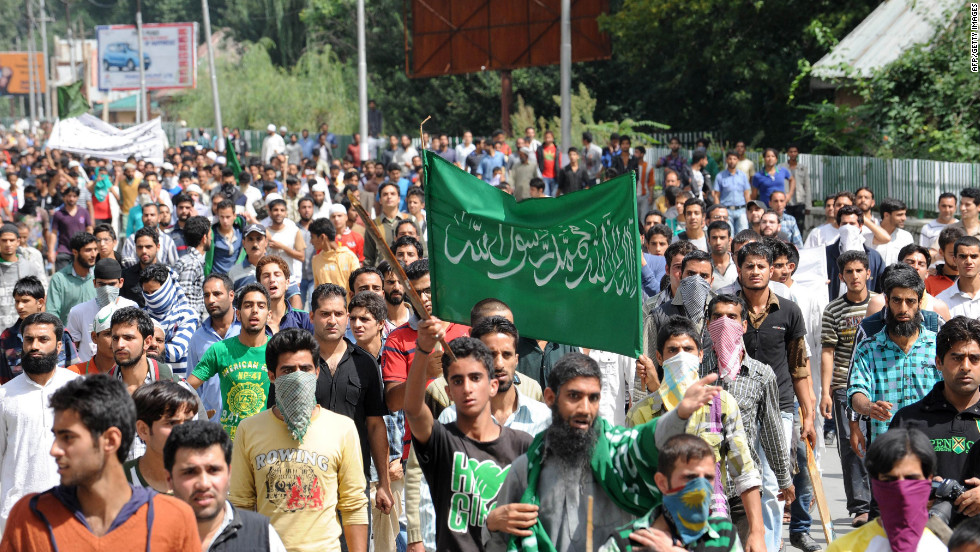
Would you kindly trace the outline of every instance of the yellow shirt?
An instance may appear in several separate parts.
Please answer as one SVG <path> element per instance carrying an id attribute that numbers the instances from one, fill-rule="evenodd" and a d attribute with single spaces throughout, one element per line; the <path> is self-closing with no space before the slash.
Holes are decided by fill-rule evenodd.
<path id="1" fill-rule="evenodd" d="M 344 245 L 338 245 L 337 249 L 331 250 L 325 249 L 313 257 L 312 262 L 315 287 L 325 283 L 332 283 L 338 285 L 347 290 L 350 274 L 360 267 L 360 263 L 356 254 Z"/>
<path id="2" fill-rule="evenodd" d="M 863 552 L 871 550 L 879 552 L 890 552 L 891 548 L 884 530 L 879 521 L 875 520 L 833 541 L 827 548 L 827 552 Z M 917 547 L 917 552 L 945 552 L 948 548 L 926 527 Z"/>
<path id="3" fill-rule="evenodd" d="M 358 434 L 353 420 L 320 407 L 311 422 L 302 444 L 293 439 L 284 421 L 277 418 L 271 409 L 247 418 L 238 426 L 233 453 L 229 499 L 235 507 L 256 511 L 268 517 L 288 550 L 292 552 L 339 552 L 342 532 L 336 513 L 341 513 L 344 525 L 366 525 L 368 521 L 366 486 Z"/>
<path id="4" fill-rule="evenodd" d="M 138 187 L 142 179 L 139 175 L 135 175 L 132 181 L 128 181 L 124 175 L 118 186 L 120 192 L 121 200 L 120 210 L 123 214 L 128 213 L 135 203 L 138 193 Z"/>

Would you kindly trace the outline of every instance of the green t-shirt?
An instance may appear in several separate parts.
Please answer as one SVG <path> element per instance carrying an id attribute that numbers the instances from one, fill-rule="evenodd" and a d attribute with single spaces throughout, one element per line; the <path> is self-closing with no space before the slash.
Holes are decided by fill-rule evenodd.
<path id="1" fill-rule="evenodd" d="M 267 372 L 265 358 L 266 344 L 256 347 L 249 347 L 243 344 L 237 336 L 215 343 L 209 348 L 193 371 L 193 375 L 203 382 L 217 374 L 220 378 L 220 387 L 222 399 L 221 424 L 233 441 L 239 423 L 244 419 L 256 414 L 265 408 L 270 387 L 270 380 Z"/>

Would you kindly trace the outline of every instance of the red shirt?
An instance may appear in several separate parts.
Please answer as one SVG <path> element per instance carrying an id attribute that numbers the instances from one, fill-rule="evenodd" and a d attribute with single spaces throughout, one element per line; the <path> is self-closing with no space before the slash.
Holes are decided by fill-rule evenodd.
<path id="1" fill-rule="evenodd" d="M 933 275 L 929 275 L 926 279 L 925 284 L 927 292 L 934 297 L 939 295 L 943 291 L 953 285 L 955 279 L 950 278 L 944 274 L 941 267 L 937 267 L 937 273 Z"/>
<path id="2" fill-rule="evenodd" d="M 347 154 L 351 157 L 354 167 L 360 168 L 361 164 L 360 155 L 360 146 L 352 143 L 348 145 L 347 150 Z"/>
<path id="3" fill-rule="evenodd" d="M 381 365 L 384 383 L 394 382 L 401 383 L 406 381 L 409 368 L 413 362 L 416 345 L 417 331 L 407 322 L 390 333 L 382 350 Z M 469 335 L 470 327 L 452 322 L 446 330 L 444 338 L 447 344 L 456 338 Z M 403 459 L 407 459 L 411 440 L 411 432 L 406 419 L 403 455 Z"/>
<path id="4" fill-rule="evenodd" d="M 556 159 L 558 155 L 558 151 L 556 146 L 553 144 L 549 146 L 542 146 L 542 152 L 543 162 L 541 168 L 542 178 L 556 178 Z"/>
<path id="5" fill-rule="evenodd" d="M 340 244 L 345 246 L 355 253 L 362 263 L 364 260 L 364 255 L 363 251 L 364 243 L 364 238 L 360 235 L 348 229 L 343 235 L 337 236 L 337 242 Z"/>

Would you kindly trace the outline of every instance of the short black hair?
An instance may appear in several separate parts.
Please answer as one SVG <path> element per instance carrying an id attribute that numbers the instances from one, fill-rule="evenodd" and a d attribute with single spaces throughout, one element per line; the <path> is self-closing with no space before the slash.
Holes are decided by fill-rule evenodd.
<path id="1" fill-rule="evenodd" d="M 696 205 L 700 207 L 702 214 L 704 214 L 706 208 L 706 204 L 703 200 L 693 197 L 687 200 L 686 200 L 684 204 L 683 213 L 686 213 L 687 207 Z"/>
<path id="2" fill-rule="evenodd" d="M 736 246 L 743 246 L 749 243 L 761 241 L 762 237 L 759 233 L 751 229 L 745 229 L 736 233 L 733 238 L 731 245 L 732 251 L 735 251 Z"/>
<path id="3" fill-rule="evenodd" d="M 961 228 L 952 226 L 948 226 L 940 232 L 938 239 L 939 248 L 944 251 L 947 246 L 956 242 L 960 238 L 966 235 L 965 231 Z"/>
<path id="4" fill-rule="evenodd" d="M 511 336 L 514 341 L 515 351 L 519 340 L 519 334 L 516 326 L 507 319 L 501 316 L 490 316 L 482 319 L 471 329 L 470 334 L 472 338 L 481 339 L 484 335 L 501 333 Z"/>
<path id="5" fill-rule="evenodd" d="M 543 179 L 535 177 L 530 180 L 529 185 L 530 188 L 538 189 L 542 190 L 546 187 Z"/>
<path id="6" fill-rule="evenodd" d="M 50 325 L 54 326 L 54 333 L 56 342 L 60 343 L 63 337 L 64 328 L 61 319 L 57 316 L 48 312 L 42 312 L 28 315 L 21 324 L 21 334 L 23 335 L 26 331 L 27 327 L 35 325 Z M 66 350 L 66 355 L 69 353 Z"/>
<path id="7" fill-rule="evenodd" d="M 706 262 L 711 264 L 711 256 L 706 252 L 697 249 L 690 252 L 683 258 L 681 266 L 682 276 L 688 262 Z"/>
<path id="8" fill-rule="evenodd" d="M 377 322 L 384 322 L 387 317 L 387 308 L 384 300 L 381 296 L 374 292 L 365 290 L 355 294 L 348 304 L 348 312 L 352 311 L 355 307 L 364 308 L 368 311 Z"/>
<path id="9" fill-rule="evenodd" d="M 134 237 L 134 245 L 141 237 L 150 237 L 155 244 L 159 247 L 159 236 L 157 231 L 148 227 L 143 227 L 135 232 Z"/>
<path id="10" fill-rule="evenodd" d="M 973 236 L 966 235 L 958 238 L 954 244 L 954 256 L 958 255 L 958 252 L 961 247 L 980 247 L 980 239 Z"/>
<path id="11" fill-rule="evenodd" d="M 899 251 L 898 260 L 901 261 L 907 257 L 916 253 L 919 253 L 923 255 L 927 263 L 931 263 L 931 254 L 928 248 L 922 246 L 915 243 L 910 243 L 905 246 Z"/>
<path id="12" fill-rule="evenodd" d="M 128 306 L 115 311 L 112 316 L 110 324 L 110 328 L 122 324 L 128 324 L 132 323 L 136 324 L 138 331 L 144 339 L 152 335 L 154 330 L 153 322 L 149 315 L 143 310 L 134 306 Z"/>
<path id="13" fill-rule="evenodd" d="M 313 362 L 317 364 L 319 357 L 319 345 L 312 333 L 304 329 L 298 328 L 289 328 L 276 333 L 267 343 L 265 357 L 267 370 L 276 373 L 279 358 L 282 354 L 307 350 L 311 352 Z"/>
<path id="14" fill-rule="evenodd" d="M 709 457 L 714 458 L 714 450 L 705 440 L 698 436 L 684 433 L 670 437 L 661 448 L 659 454 L 657 471 L 663 475 L 669 480 L 679 460 L 685 463 L 695 460 L 701 460 Z"/>
<path id="15" fill-rule="evenodd" d="M 346 290 L 340 286 L 332 283 L 325 283 L 320 285 L 313 289 L 310 306 L 310 313 L 314 312 L 318 309 L 321 300 L 330 297 L 337 297 L 342 299 L 345 309 L 348 295 Z"/>
<path id="16" fill-rule="evenodd" d="M 966 552 L 971 545 L 975 547 L 980 546 L 980 516 L 974 516 L 963 521 L 957 525 L 950 538 L 948 544 L 948 550 L 951 552 Z"/>
<path id="17" fill-rule="evenodd" d="M 863 211 L 855 205 L 845 205 L 837 209 L 835 217 L 838 225 L 840 225 L 841 221 L 844 216 L 857 215 L 857 221 L 860 225 L 864 225 L 864 218 Z"/>
<path id="18" fill-rule="evenodd" d="M 311 235 L 324 236 L 330 241 L 336 240 L 336 229 L 330 218 L 317 218 L 310 222 L 308 230 Z"/>
<path id="19" fill-rule="evenodd" d="M 672 262 L 673 258 L 679 255 L 684 257 L 693 251 L 697 249 L 695 245 L 689 241 L 685 240 L 681 240 L 670 244 L 665 251 L 664 257 L 666 261 L 668 272 Z"/>
<path id="20" fill-rule="evenodd" d="M 155 281 L 163 285 L 170 277 L 170 269 L 165 265 L 158 263 L 152 263 L 140 271 L 139 282 L 141 286 L 150 281 Z"/>
<path id="21" fill-rule="evenodd" d="M 578 377 L 593 378 L 602 383 L 602 374 L 597 362 L 589 356 L 579 352 L 575 352 L 566 354 L 556 363 L 546 378 L 547 388 L 551 389 L 557 396 L 560 392 L 560 388 L 569 381 Z"/>
<path id="22" fill-rule="evenodd" d="M 741 267 L 747 259 L 748 257 L 755 256 L 762 257 L 766 260 L 768 265 L 772 266 L 774 259 L 774 253 L 770 247 L 760 241 L 756 241 L 754 242 L 747 243 L 738 251 L 737 258 L 737 267 Z"/>
<path id="23" fill-rule="evenodd" d="M 427 258 L 422 258 L 411 263 L 405 270 L 408 280 L 412 281 L 417 280 L 429 274 L 429 262 Z"/>
<path id="24" fill-rule="evenodd" d="M 13 289 L 12 297 L 25 296 L 30 296 L 37 300 L 45 299 L 45 289 L 40 280 L 35 276 L 26 276 L 17 280 Z"/>
<path id="25" fill-rule="evenodd" d="M 207 276 L 205 278 L 202 287 L 212 280 L 220 280 L 224 286 L 226 290 L 230 293 L 234 293 L 234 286 L 232 281 L 230 277 L 225 273 L 212 272 Z"/>
<path id="26" fill-rule="evenodd" d="M 93 236 L 104 232 L 108 233 L 113 240 L 117 239 L 117 236 L 113 228 L 110 224 L 104 223 L 96 225 L 93 231 Z"/>
<path id="27" fill-rule="evenodd" d="M 937 204 L 944 199 L 956 199 L 956 195 L 954 193 L 950 192 L 944 192 L 939 195 L 937 202 Z M 26 193 L 26 189 L 25 187 L 25 191 Z"/>
<path id="28" fill-rule="evenodd" d="M 403 246 L 412 246 L 416 251 L 419 258 L 423 257 L 422 243 L 412 236 L 404 235 L 395 240 L 392 246 L 392 251 L 397 252 L 398 249 Z"/>
<path id="29" fill-rule="evenodd" d="M 198 409 L 198 400 L 196 394 L 176 382 L 169 380 L 159 380 L 139 387 L 134 391 L 132 397 L 136 406 L 137 420 L 142 421 L 151 428 L 153 423 L 164 418 L 170 417 L 185 409 L 196 415 Z"/>
<path id="30" fill-rule="evenodd" d="M 860 261 L 866 270 L 870 265 L 869 258 L 866 252 L 862 251 L 846 251 L 840 255 L 837 260 L 838 271 L 842 274 L 846 265 L 855 261 Z"/>
<path id="31" fill-rule="evenodd" d="M 232 201 L 226 198 L 219 201 L 215 207 L 215 211 L 220 211 L 224 209 L 234 209 L 235 205 Z"/>
<path id="32" fill-rule="evenodd" d="M 882 215 L 900 211 L 907 211 L 907 205 L 901 200 L 894 198 L 886 198 L 878 205 L 880 214 Z"/>
<path id="33" fill-rule="evenodd" d="M 669 244 L 673 236 L 673 232 L 667 225 L 663 224 L 655 224 L 650 227 L 646 232 L 645 236 L 645 240 L 648 241 L 655 235 L 660 235 L 666 238 Z"/>
<path id="34" fill-rule="evenodd" d="M 928 479 L 934 475 L 937 462 L 935 451 L 928 437 L 918 429 L 910 428 L 891 428 L 871 442 L 866 451 L 865 464 L 871 478 L 878 479 L 880 475 L 890 472 L 898 462 L 910 455 L 917 457 L 920 462 L 923 474 Z"/>
<path id="35" fill-rule="evenodd" d="M 980 321 L 962 316 L 956 316 L 946 323 L 940 328 L 936 338 L 936 356 L 939 361 L 943 361 L 946 355 L 956 343 L 973 341 L 980 344 Z"/>
<path id="36" fill-rule="evenodd" d="M 127 457 L 135 435 L 136 409 L 124 383 L 120 380 L 104 374 L 97 374 L 91 376 L 76 378 L 65 384 L 52 394 L 49 400 L 49 405 L 56 413 L 72 410 L 76 412 L 94 440 L 110 428 L 115 427 L 121 432 L 120 445 L 115 454 L 120 463 L 124 463 Z M 136 307 L 129 307 L 141 312 Z"/>
<path id="37" fill-rule="evenodd" d="M 666 343 L 672 337 L 687 335 L 694 341 L 699 351 L 702 350 L 701 333 L 691 320 L 680 316 L 674 315 L 669 318 L 666 324 L 662 325 L 658 331 L 657 340 L 657 351 L 662 354 Z"/>
<path id="38" fill-rule="evenodd" d="M 72 251 L 79 251 L 90 244 L 97 241 L 93 234 L 84 231 L 82 232 L 77 232 L 71 237 L 69 246 Z"/>
<path id="39" fill-rule="evenodd" d="M 961 199 L 964 198 L 970 198 L 976 205 L 980 205 L 980 189 L 973 187 L 969 187 L 961 190 L 960 195 Z"/>
<path id="40" fill-rule="evenodd" d="M 265 299 L 268 306 L 270 299 L 268 290 L 260 283 L 256 282 L 252 282 L 247 284 L 240 289 L 236 290 L 236 294 L 234 302 L 236 310 L 241 308 L 241 304 L 245 296 L 250 293 L 257 292 L 261 293 Z"/>
<path id="41" fill-rule="evenodd" d="M 452 340 L 448 345 L 456 360 L 464 358 L 473 358 L 481 362 L 486 369 L 488 378 L 494 378 L 494 362 L 492 354 L 484 343 L 478 339 L 467 336 L 463 336 Z M 444 379 L 449 380 L 449 369 L 452 363 L 450 355 L 443 355 L 441 359 Z"/>
<path id="42" fill-rule="evenodd" d="M 353 292 L 355 287 L 355 283 L 358 277 L 364 274 L 369 273 L 376 274 L 381 279 L 383 284 L 384 277 L 378 268 L 369 266 L 361 266 L 351 273 L 348 279 L 348 290 Z"/>
<path id="43" fill-rule="evenodd" d="M 167 471 L 172 473 L 175 461 L 176 454 L 179 449 L 185 448 L 199 451 L 207 449 L 216 444 L 220 446 L 226 463 L 230 466 L 232 455 L 232 441 L 220 424 L 206 421 L 192 420 L 173 428 L 164 446 L 163 457 L 164 466 Z"/>
<path id="44" fill-rule="evenodd" d="M 743 321 L 747 320 L 748 312 L 748 308 L 745 302 L 740 296 L 731 294 L 721 294 L 717 295 L 709 301 L 707 311 L 709 318 L 715 312 L 716 305 L 721 304 L 729 304 L 738 305 L 741 310 L 741 320 Z"/>
<path id="45" fill-rule="evenodd" d="M 488 313 L 497 312 L 504 310 L 511 311 L 510 307 L 502 300 L 495 298 L 486 298 L 477 302 L 472 308 L 470 312 L 470 326 L 475 327 L 483 318 L 487 317 Z"/>
<path id="46" fill-rule="evenodd" d="M 185 191 L 177 194 L 174 198 L 172 202 L 175 207 L 183 203 L 189 203 L 193 205 L 194 201 L 192 197 L 189 193 Z"/>
<path id="47" fill-rule="evenodd" d="M 183 233 L 185 242 L 188 247 L 195 248 L 201 244 L 205 236 L 209 234 L 211 230 L 211 223 L 206 217 L 200 216 L 191 216 L 185 223 Z"/>
<path id="48" fill-rule="evenodd" d="M 901 288 L 910 289 L 916 293 L 917 297 L 921 300 L 925 290 L 925 286 L 923 280 L 919 276 L 917 271 L 911 267 L 902 263 L 896 263 L 891 266 L 892 270 L 882 278 L 882 291 L 886 297 L 890 297 L 893 290 L 897 288 Z"/>
<path id="49" fill-rule="evenodd" d="M 710 238 L 710 236 L 712 231 L 721 230 L 725 231 L 729 238 L 731 237 L 731 228 L 727 222 L 721 220 L 717 220 L 709 224 L 707 228 L 707 233 Z"/>

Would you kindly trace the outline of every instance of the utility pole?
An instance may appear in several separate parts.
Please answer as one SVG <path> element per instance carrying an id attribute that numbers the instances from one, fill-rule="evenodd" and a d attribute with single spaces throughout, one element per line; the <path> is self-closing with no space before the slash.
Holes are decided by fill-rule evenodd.
<path id="1" fill-rule="evenodd" d="M 223 127 L 221 113 L 218 84 L 215 63 L 210 20 L 208 0 L 202 0 L 203 19 L 207 48 L 210 77 L 215 117 L 216 133 L 217 141 L 215 142 L 216 146 L 224 147 L 227 145 L 222 143 L 223 135 Z"/>
<path id="2" fill-rule="evenodd" d="M 67 36 L 69 47 L 70 77 L 73 82 L 76 78 L 76 66 L 74 52 L 74 48 L 73 31 L 70 16 L 70 1 L 65 1 L 65 9 L 67 29 Z"/>
<path id="3" fill-rule="evenodd" d="M 567 159 L 568 149 L 571 145 L 571 117 L 570 98 L 571 76 L 571 37 L 570 14 L 570 0 L 561 0 L 561 37 L 560 60 L 560 96 L 561 150 Z M 560 169 L 556 166 L 556 171 Z"/>
<path id="4" fill-rule="evenodd" d="M 48 40 L 46 29 L 46 23 L 48 18 L 45 5 L 45 0 L 39 0 L 40 10 L 41 37 L 42 39 L 42 61 L 43 65 L 42 72 L 44 79 L 45 116 L 49 118 L 53 117 L 54 112 L 53 107 L 52 95 L 50 92 L 52 85 L 49 73 Z"/>
<path id="5" fill-rule="evenodd" d="M 357 0 L 357 30 L 358 52 L 358 77 L 359 99 L 359 129 L 360 139 L 359 150 L 360 160 L 363 162 L 368 160 L 368 139 L 367 78 L 365 32 L 365 11 L 364 0 Z"/>
<path id="6" fill-rule="evenodd" d="M 147 95 L 145 75 L 145 71 L 143 35 L 141 8 L 141 0 L 137 0 L 136 24 L 137 28 L 140 84 L 138 122 L 142 123 L 147 121 L 148 117 Z"/>
<path id="7" fill-rule="evenodd" d="M 26 0 L 27 8 L 28 32 L 28 46 L 27 50 L 28 54 L 29 92 L 29 109 L 30 119 L 29 128 L 33 131 L 34 122 L 37 118 L 37 100 L 36 91 L 37 79 L 35 63 L 35 38 L 34 33 L 33 0 Z"/>

